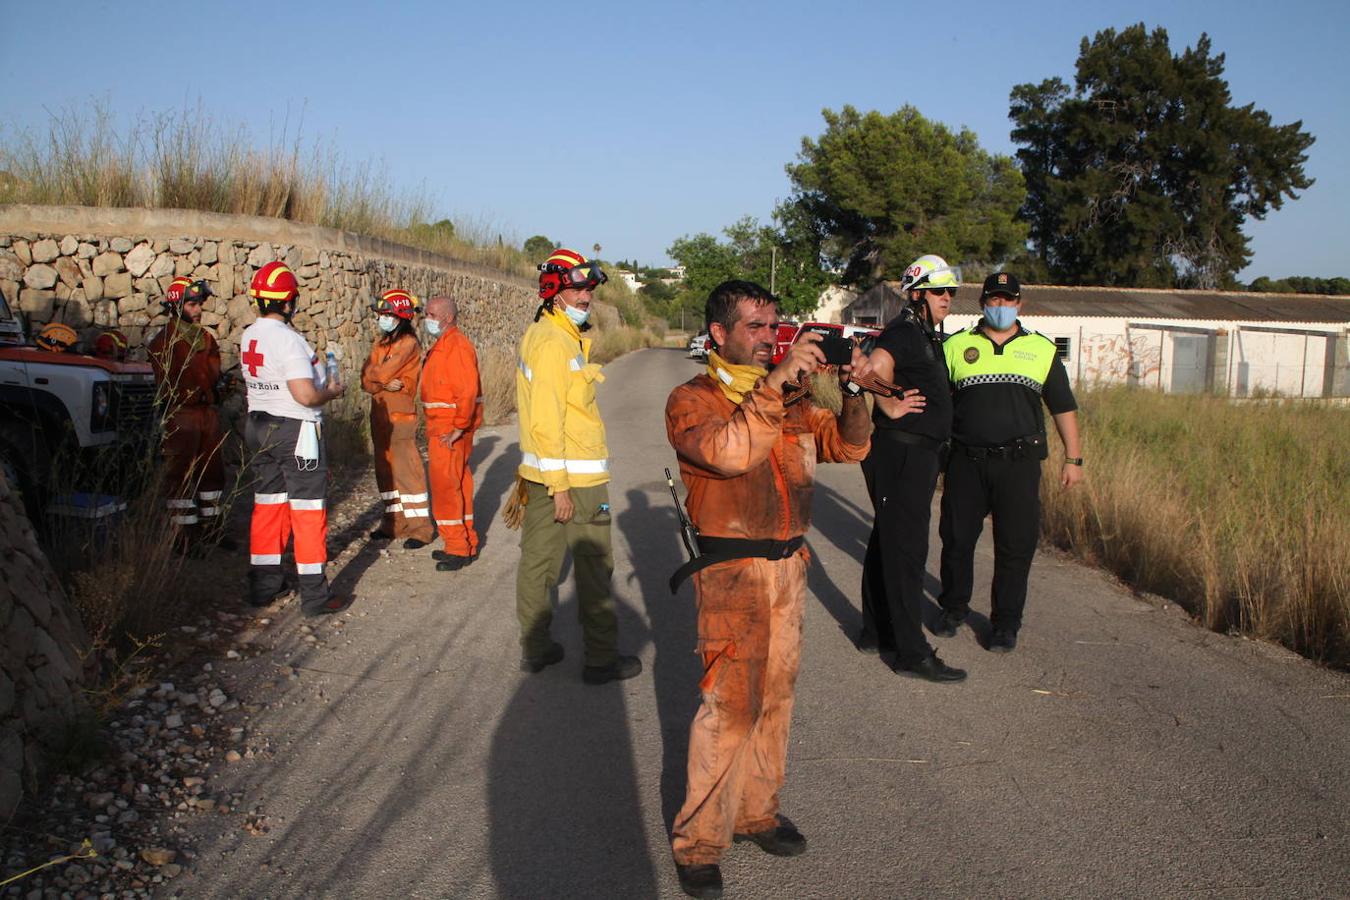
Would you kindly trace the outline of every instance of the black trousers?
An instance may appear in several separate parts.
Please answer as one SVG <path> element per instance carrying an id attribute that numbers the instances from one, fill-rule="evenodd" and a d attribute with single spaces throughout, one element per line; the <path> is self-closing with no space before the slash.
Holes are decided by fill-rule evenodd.
<path id="1" fill-rule="evenodd" d="M 946 472 L 939 530 L 942 541 L 941 566 L 942 592 L 938 600 L 945 612 L 967 615 L 973 590 L 973 557 L 986 515 L 992 513 L 995 556 L 991 598 L 991 623 L 994 628 L 1016 632 L 1020 627 L 1025 605 L 1029 572 L 1038 541 L 1040 512 L 1039 493 L 1041 462 L 1033 453 L 1016 459 L 1001 456 L 973 459 L 963 448 L 954 446 Z"/>
<path id="2" fill-rule="evenodd" d="M 861 464 L 874 511 L 874 521 L 864 562 L 862 582 L 863 625 L 860 643 L 876 643 L 882 650 L 894 650 L 900 665 L 918 662 L 934 652 L 924 636 L 922 618 L 924 599 L 923 583 L 928 552 L 932 497 L 941 465 L 939 451 L 874 435 L 869 455 Z"/>

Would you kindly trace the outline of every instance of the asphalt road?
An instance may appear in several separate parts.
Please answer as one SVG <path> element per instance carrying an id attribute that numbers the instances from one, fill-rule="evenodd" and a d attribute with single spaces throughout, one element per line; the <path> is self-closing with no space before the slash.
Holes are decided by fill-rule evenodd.
<path id="1" fill-rule="evenodd" d="M 1027 621 L 1014 654 L 987 654 L 970 629 L 935 643 L 946 660 L 971 671 L 966 684 L 939 686 L 893 674 L 878 658 L 855 652 L 860 568 L 870 520 L 861 474 L 853 465 L 820 467 L 805 641 L 783 808 L 810 839 L 806 856 L 781 861 L 739 844 L 722 861 L 729 898 L 882 897 L 1347 896 L 1350 879 L 1350 679 L 1311 664 L 1278 647 L 1204 632 L 1174 608 L 1136 598 L 1102 574 L 1047 552 L 1033 566 Z M 513 599 L 518 539 L 495 515 L 509 488 L 519 453 L 513 426 L 482 432 L 474 458 L 483 556 L 461 573 L 435 573 L 428 551 L 353 549 L 329 574 L 361 597 L 341 627 L 323 623 L 318 647 L 304 644 L 292 609 L 268 627 L 276 647 L 234 666 L 252 667 L 250 736 L 267 736 L 277 753 L 221 769 L 213 784 L 243 791 L 270 816 L 271 832 L 259 837 L 213 821 L 201 821 L 198 864 L 173 887 L 198 897 L 681 897 L 667 846 L 669 822 L 682 797 L 687 730 L 697 702 L 692 588 L 670 597 L 664 582 L 683 557 L 661 468 L 674 464 L 661 417 L 668 390 L 700 369 L 676 350 L 648 350 L 610 364 L 600 395 L 613 455 L 616 575 L 622 647 L 641 656 L 647 671 L 635 680 L 593 688 L 580 682 L 581 644 L 570 580 L 560 590 L 554 630 L 569 654 L 563 663 L 533 677 L 519 672 Z M 977 583 L 987 584 L 992 552 L 986 542 L 977 559 Z"/>

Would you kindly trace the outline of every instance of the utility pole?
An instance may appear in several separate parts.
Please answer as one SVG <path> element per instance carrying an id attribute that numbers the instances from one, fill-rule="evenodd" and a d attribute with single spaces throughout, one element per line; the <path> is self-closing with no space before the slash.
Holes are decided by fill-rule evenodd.
<path id="1" fill-rule="evenodd" d="M 771 254 L 770 293 L 776 295 L 776 265 L 777 247 L 776 244 L 771 247 Z"/>

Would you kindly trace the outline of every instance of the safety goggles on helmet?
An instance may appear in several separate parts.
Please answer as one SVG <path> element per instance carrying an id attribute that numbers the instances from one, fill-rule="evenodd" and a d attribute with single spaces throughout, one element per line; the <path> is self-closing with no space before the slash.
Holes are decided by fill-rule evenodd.
<path id="1" fill-rule="evenodd" d="M 959 267 L 946 266 L 936 268 L 923 274 L 908 285 L 908 290 L 927 290 L 947 287 L 954 289 L 961 285 L 961 271 Z"/>
<path id="2" fill-rule="evenodd" d="M 204 302 L 206 298 L 214 295 L 207 282 L 203 280 L 199 280 L 190 284 L 183 288 L 181 298 L 183 303 L 192 302 Z"/>
<path id="3" fill-rule="evenodd" d="M 568 269 L 562 273 L 563 289 L 593 289 L 607 282 L 608 278 L 596 261 L 590 261 Z"/>

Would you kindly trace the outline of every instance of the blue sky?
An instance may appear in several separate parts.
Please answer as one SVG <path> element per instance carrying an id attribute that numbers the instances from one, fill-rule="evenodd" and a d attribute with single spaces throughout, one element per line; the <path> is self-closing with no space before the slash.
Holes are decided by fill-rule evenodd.
<path id="1" fill-rule="evenodd" d="M 1207 31 L 1226 61 L 1234 102 L 1253 102 L 1282 124 L 1300 119 L 1316 137 L 1306 169 L 1317 181 L 1301 198 L 1249 227 L 1255 260 L 1241 276 L 1350 275 L 1350 65 L 1350 4 L 1327 2 L 1053 2 L 893 3 L 873 2 L 685 3 L 644 9 L 632 4 L 249 2 L 214 4 L 66 0 L 59 23 L 28 0 L 0 0 L 0 65 L 6 98 L 0 127 L 44 128 L 49 112 L 102 99 L 122 118 L 196 105 L 222 124 L 246 123 L 260 143 L 288 117 L 353 161 L 374 160 L 401 186 L 423 185 L 445 215 L 518 240 L 539 232 L 584 251 L 600 242 L 604 256 L 663 265 L 667 246 L 680 235 L 719 230 L 746 213 L 764 219 L 789 189 L 783 166 L 796 158 L 802 137 L 821 133 L 821 108 L 847 105 L 890 112 L 909 102 L 930 118 L 975 130 L 986 149 L 1009 154 L 1008 91 L 1013 85 L 1058 75 L 1071 82 L 1080 39 L 1106 27 L 1163 26 L 1177 51 Z"/>

